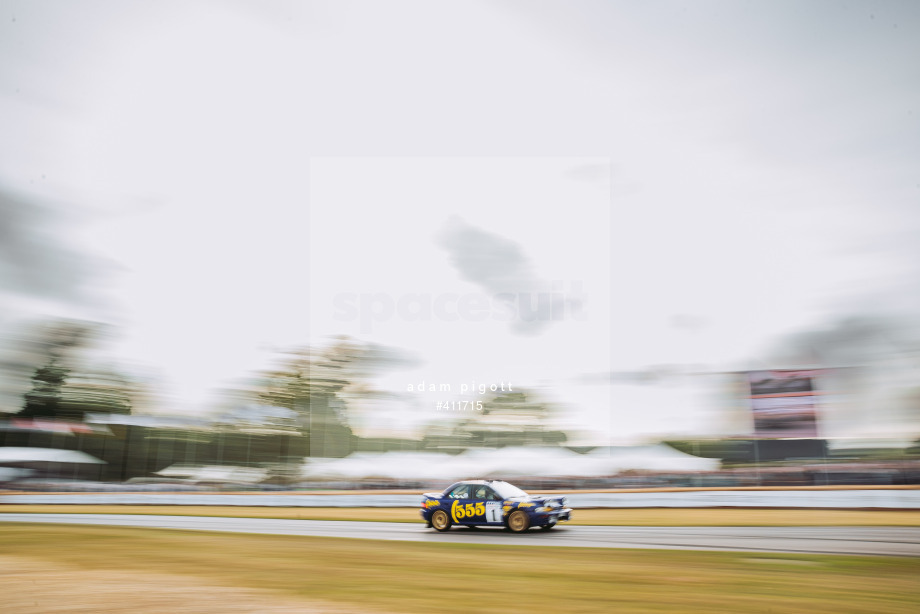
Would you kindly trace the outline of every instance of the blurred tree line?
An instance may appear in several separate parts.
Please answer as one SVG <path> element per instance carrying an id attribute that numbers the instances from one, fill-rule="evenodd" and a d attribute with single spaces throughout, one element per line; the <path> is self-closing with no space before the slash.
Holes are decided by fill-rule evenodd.
<path id="1" fill-rule="evenodd" d="M 80 350 L 86 348 L 100 332 L 99 328 L 90 324 L 74 322 L 60 322 L 47 327 L 41 339 L 35 345 L 38 355 L 39 364 L 31 378 L 32 387 L 24 396 L 24 403 L 18 416 L 24 418 L 38 418 L 83 421 L 87 413 L 131 414 L 133 396 L 140 393 L 138 387 L 124 375 L 110 370 L 81 367 Z"/>
<path id="2" fill-rule="evenodd" d="M 169 427 L 143 424 L 144 415 L 120 421 L 110 416 L 131 416 L 137 397 L 145 392 L 127 377 L 86 367 L 81 355 L 101 334 L 91 324 L 63 322 L 47 327 L 41 340 L 33 344 L 32 361 L 36 364 L 21 410 L 13 416 L 21 425 L 32 420 L 37 427 L 0 431 L 0 446 L 51 447 L 83 451 L 107 462 L 98 469 L 103 480 L 123 480 L 150 476 L 174 464 L 271 466 L 276 468 L 279 481 L 284 481 L 285 466 L 300 465 L 305 457 L 343 457 L 355 451 L 428 450 L 455 452 L 478 446 L 559 445 L 566 441 L 565 433 L 544 427 L 553 409 L 526 392 L 500 393 L 485 403 L 485 411 L 429 429 L 422 439 L 358 437 L 349 424 L 348 402 L 382 394 L 371 386 L 372 375 L 383 369 L 412 363 L 410 358 L 390 348 L 356 342 L 343 336 L 324 348 L 300 347 L 279 353 L 277 364 L 232 395 L 239 409 L 196 425 Z M 89 418 L 90 430 L 42 429 L 42 425 L 83 423 Z"/>

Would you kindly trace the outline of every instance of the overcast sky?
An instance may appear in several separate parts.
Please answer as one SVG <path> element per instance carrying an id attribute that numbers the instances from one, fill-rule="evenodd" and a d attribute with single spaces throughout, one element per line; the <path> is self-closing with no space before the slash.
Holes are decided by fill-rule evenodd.
<path id="1" fill-rule="evenodd" d="M 424 378 L 452 383 L 515 380 L 570 402 L 573 419 L 603 430 L 609 386 L 575 384 L 585 375 L 689 363 L 716 371 L 771 366 L 766 349 L 787 335 L 830 326 L 848 314 L 920 314 L 920 5 L 914 2 L 68 2 L 0 2 L 0 185 L 3 327 L 50 314 L 82 317 L 114 324 L 120 335 L 107 348 L 115 361 L 143 366 L 163 383 L 163 410 L 206 407 L 214 389 L 265 364 L 274 349 L 344 334 L 400 348 L 417 357 L 413 367 L 381 376 L 380 388 L 403 396 L 394 409 L 364 413 L 404 427 L 433 414 L 429 399 L 405 398 L 405 386 Z M 637 433 L 706 431 L 714 419 L 704 400 L 676 414 L 673 401 L 642 401 L 628 394 L 618 406 L 617 430 Z M 527 322 L 507 298 L 544 292 L 556 316 Z M 478 316 L 456 320 L 413 310 L 452 304 L 469 295 Z"/>

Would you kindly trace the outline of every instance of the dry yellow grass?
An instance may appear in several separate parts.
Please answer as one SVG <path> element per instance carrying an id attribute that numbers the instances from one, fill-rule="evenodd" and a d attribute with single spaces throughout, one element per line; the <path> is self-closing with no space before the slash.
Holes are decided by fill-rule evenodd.
<path id="1" fill-rule="evenodd" d="M 51 525 L 0 524 L 0 556 L 28 556 L 31 560 L 49 562 L 49 569 L 79 569 L 92 573 L 92 578 L 124 578 L 129 573 L 129 591 L 157 592 L 157 583 L 165 577 L 182 577 L 219 598 L 213 605 L 220 611 L 220 587 L 234 587 L 227 594 L 249 599 L 258 594 L 265 600 L 264 611 L 275 611 L 274 600 L 303 600 L 303 611 L 311 611 L 310 603 L 338 604 L 343 611 L 360 612 L 375 609 L 397 612 L 428 612 L 467 614 L 477 611 L 653 612 L 746 612 L 854 614 L 867 612 L 892 614 L 920 612 L 920 559 L 899 558 L 608 549 L 461 545 L 281 536 L 231 535 L 159 530 Z M 48 611 L 77 611 L 65 585 Z M 70 582 L 78 595 L 87 588 L 78 584 L 85 577 L 59 576 L 58 582 Z M 92 612 L 120 611 L 124 603 L 113 599 Z M 183 612 L 182 599 L 171 601 L 169 612 Z M 20 578 L 19 589 L 29 586 L 28 578 Z M 188 599 L 190 609 L 201 600 Z M 132 611 L 167 611 L 141 608 Z"/>
<path id="2" fill-rule="evenodd" d="M 350 614 L 356 610 L 346 604 L 317 600 L 265 589 L 232 586 L 228 583 L 189 575 L 143 570 L 87 569 L 73 565 L 18 555 L 0 556 L 0 599 L 4 612 L 19 614 L 42 614 L 66 612 L 72 614 L 136 614 L 141 613 L 230 614 Z M 361 605 L 362 614 L 388 614 L 365 605 Z"/>

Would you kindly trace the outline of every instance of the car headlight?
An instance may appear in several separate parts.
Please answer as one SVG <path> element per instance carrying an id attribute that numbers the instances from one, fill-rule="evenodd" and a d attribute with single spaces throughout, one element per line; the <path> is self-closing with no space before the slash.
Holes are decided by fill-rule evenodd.
<path id="1" fill-rule="evenodd" d="M 554 500 L 550 501 L 545 501 L 543 507 L 538 508 L 537 511 L 542 512 L 550 512 L 561 506 L 558 502 Z"/>

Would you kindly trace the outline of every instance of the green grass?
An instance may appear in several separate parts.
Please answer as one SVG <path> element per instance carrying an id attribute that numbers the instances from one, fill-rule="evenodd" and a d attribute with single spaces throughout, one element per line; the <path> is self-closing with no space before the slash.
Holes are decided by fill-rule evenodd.
<path id="1" fill-rule="evenodd" d="M 356 611 L 372 606 L 398 612 L 466 613 L 511 610 L 582 612 L 675 612 L 874 613 L 920 612 L 920 559 L 904 558 L 607 549 L 394 542 L 308 537 L 233 535 L 162 530 L 3 523 L 0 527 L 0 555 L 16 555 L 88 569 L 174 574 L 237 587 L 264 588 L 305 599 L 333 601 Z"/>
<path id="2" fill-rule="evenodd" d="M 626 526 L 920 526 L 920 511 L 801 510 L 789 509 L 576 509 L 571 524 L 576 525 Z M 213 516 L 318 520 L 343 520 L 399 522 L 421 522 L 417 508 L 351 508 L 267 507 L 124 505 L 0 505 L 0 513 L 87 513 Z"/>

